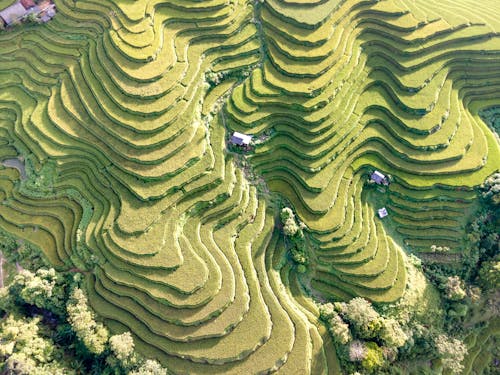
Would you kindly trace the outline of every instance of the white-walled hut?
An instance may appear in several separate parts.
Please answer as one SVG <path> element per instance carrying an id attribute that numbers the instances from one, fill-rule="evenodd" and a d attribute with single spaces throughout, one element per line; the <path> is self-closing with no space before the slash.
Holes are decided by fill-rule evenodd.
<path id="1" fill-rule="evenodd" d="M 234 132 L 231 137 L 230 139 L 230 143 L 234 145 L 245 147 L 249 146 L 253 136 L 244 134 L 238 132 Z"/>
<path id="2" fill-rule="evenodd" d="M 380 209 L 378 209 L 378 214 L 379 218 L 383 219 L 384 217 L 388 216 L 388 213 L 386 208 L 384 207 Z"/>

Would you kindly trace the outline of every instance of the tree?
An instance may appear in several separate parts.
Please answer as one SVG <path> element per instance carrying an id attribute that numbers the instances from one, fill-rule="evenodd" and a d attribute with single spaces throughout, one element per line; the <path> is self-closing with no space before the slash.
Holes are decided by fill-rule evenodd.
<path id="1" fill-rule="evenodd" d="M 351 341 L 352 337 L 349 329 L 349 325 L 343 321 L 341 317 L 336 313 L 330 318 L 329 323 L 329 331 L 335 341 L 339 343 L 344 345 Z"/>
<path id="2" fill-rule="evenodd" d="M 365 356 L 361 362 L 362 366 L 368 371 L 371 372 L 383 366 L 384 362 L 383 350 L 374 342 L 367 342 L 366 345 L 366 352 Z"/>
<path id="3" fill-rule="evenodd" d="M 0 360 L 3 364 L 3 373 L 10 374 L 40 374 L 38 375 L 71 374 L 75 373 L 70 370 L 65 370 L 57 360 L 58 357 L 62 357 L 62 351 L 54 343 L 51 339 L 42 336 L 39 327 L 40 318 L 16 318 L 10 313 L 0 326 Z"/>
<path id="4" fill-rule="evenodd" d="M 464 299 L 466 295 L 466 293 L 463 287 L 463 283 L 459 276 L 451 276 L 449 277 L 448 277 L 446 282 L 445 287 L 446 298 L 453 301 L 458 301 Z"/>
<path id="5" fill-rule="evenodd" d="M 343 315 L 351 324 L 358 336 L 362 338 L 372 338 L 376 336 L 383 325 L 383 320 L 378 313 L 375 311 L 370 302 L 360 297 L 352 299 L 344 308 Z"/>
<path id="6" fill-rule="evenodd" d="M 331 303 L 326 303 L 321 305 L 320 305 L 319 309 L 320 317 L 323 321 L 328 322 L 333 316 L 336 311 L 335 312 L 334 305 Z"/>
<path id="7" fill-rule="evenodd" d="M 17 274 L 9 288 L 11 295 L 16 296 L 23 302 L 53 312 L 58 315 L 64 315 L 65 311 L 65 302 L 66 298 L 65 285 L 65 280 L 52 268 L 48 269 L 39 269 L 35 274 L 28 270 L 22 270 Z"/>
<path id="8" fill-rule="evenodd" d="M 462 341 L 457 339 L 453 339 L 444 334 L 440 334 L 442 335 L 437 336 L 434 343 L 438 354 L 442 361 L 444 367 L 452 371 L 453 373 L 458 374 L 462 372 L 463 368 L 462 362 L 466 355 L 468 351 L 466 346 Z"/>
<path id="9" fill-rule="evenodd" d="M 129 375 L 167 375 L 167 369 L 162 367 L 158 362 L 154 360 L 148 359 L 137 369 L 133 371 L 130 372 Z"/>
<path id="10" fill-rule="evenodd" d="M 402 329 L 399 323 L 395 319 L 391 318 L 385 318 L 383 322 L 380 334 L 381 339 L 385 342 L 387 346 L 397 348 L 404 346 L 409 337 L 406 334 Z"/>
<path id="11" fill-rule="evenodd" d="M 487 178 L 481 187 L 482 191 L 483 198 L 488 199 L 495 205 L 500 204 L 500 173 L 495 173 Z"/>
<path id="12" fill-rule="evenodd" d="M 300 237 L 304 236 L 302 230 L 295 220 L 295 216 L 291 208 L 286 207 L 281 210 L 280 216 L 283 227 L 284 234 L 287 236 L 292 237 L 296 236 Z"/>
<path id="13" fill-rule="evenodd" d="M 83 342 L 85 346 L 91 353 L 99 355 L 103 353 L 106 348 L 109 334 L 107 330 L 102 324 L 95 321 L 93 312 L 89 308 L 87 298 L 81 289 L 75 286 L 71 294 L 67 304 L 68 320 L 70 323 L 78 338 Z"/>
<path id="14" fill-rule="evenodd" d="M 366 353 L 367 351 L 365 343 L 359 340 L 355 340 L 350 343 L 349 348 L 349 360 L 353 362 L 357 362 L 361 361 L 366 357 Z"/>
<path id="15" fill-rule="evenodd" d="M 285 235 L 292 237 L 296 235 L 299 230 L 299 227 L 293 218 L 288 218 L 284 223 L 283 230 Z"/>
<path id="16" fill-rule="evenodd" d="M 132 336 L 130 332 L 126 332 L 119 335 L 114 335 L 110 337 L 109 341 L 110 347 L 117 359 L 123 362 L 127 360 L 131 357 L 134 352 L 134 342 Z"/>

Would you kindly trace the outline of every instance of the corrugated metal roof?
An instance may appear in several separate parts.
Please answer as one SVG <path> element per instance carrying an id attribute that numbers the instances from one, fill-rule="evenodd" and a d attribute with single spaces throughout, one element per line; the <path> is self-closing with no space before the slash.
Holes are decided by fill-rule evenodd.
<path id="1" fill-rule="evenodd" d="M 18 2 L 0 11 L 0 16 L 4 21 L 6 25 L 10 25 L 20 19 L 28 13 L 26 9 L 24 7 L 20 2 Z"/>
<path id="2" fill-rule="evenodd" d="M 252 137 L 253 136 L 243 134 L 238 132 L 234 132 L 230 140 L 232 144 L 233 143 L 239 145 L 249 145 L 251 141 Z"/>
<path id="3" fill-rule="evenodd" d="M 378 215 L 380 218 L 384 218 L 384 217 L 388 216 L 388 213 L 385 207 L 382 208 L 378 210 Z"/>
<path id="4" fill-rule="evenodd" d="M 372 173 L 371 178 L 373 181 L 379 184 L 385 181 L 386 177 L 386 176 L 381 173 L 382 172 L 376 171 Z"/>

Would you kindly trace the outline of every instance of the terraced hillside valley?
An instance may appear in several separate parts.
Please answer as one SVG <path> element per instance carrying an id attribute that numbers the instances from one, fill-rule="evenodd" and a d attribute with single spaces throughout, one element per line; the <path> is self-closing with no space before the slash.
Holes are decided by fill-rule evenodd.
<path id="1" fill-rule="evenodd" d="M 27 22 L 0 31 L 0 229 L 41 249 L 56 271 L 81 273 L 91 309 L 112 333 L 131 331 L 138 354 L 160 361 L 172 374 L 341 374 L 360 367 L 345 367 L 345 349 L 320 317 L 320 307 L 330 302 L 348 302 L 357 296 L 368 300 L 380 311 L 443 309 L 435 284 L 425 278 L 426 266 L 452 268 L 467 258 L 471 245 L 465 238 L 467 226 L 479 206 L 478 186 L 500 169 L 499 137 L 480 116 L 487 111 L 494 119 L 500 106 L 500 3 L 496 0 L 84 0 L 54 0 L 58 14 L 46 24 Z M 492 363 L 500 325 L 497 316 L 491 316 L 491 328 L 467 335 L 464 373 L 475 373 L 487 348 Z M 229 143 L 234 131 L 254 136 L 251 147 L 242 149 Z M 365 373 L 391 372 L 382 365 L 367 366 L 364 361 L 351 358 L 351 366 L 363 366 Z M 429 365 L 425 354 L 421 363 L 408 356 L 404 374 Z M 381 186 L 368 181 L 376 169 L 390 178 L 390 184 Z M 291 208 L 293 233 L 279 216 L 284 207 Z M 388 216 L 380 220 L 376 211 L 385 206 Z M 438 373 L 445 370 L 438 360 L 432 367 Z M 15 2 L 0 0 L 0 9 Z M 377 340 L 379 353 L 386 344 Z M 349 305 L 336 304 L 337 312 Z"/>

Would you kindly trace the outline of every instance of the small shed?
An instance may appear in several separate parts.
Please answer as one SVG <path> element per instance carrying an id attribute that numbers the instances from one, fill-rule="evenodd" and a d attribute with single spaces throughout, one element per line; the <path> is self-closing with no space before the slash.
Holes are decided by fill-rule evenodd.
<path id="1" fill-rule="evenodd" d="M 234 132 L 230 139 L 230 143 L 240 146 L 245 146 L 243 147 L 249 146 L 250 143 L 252 139 L 252 135 L 246 135 L 238 132 Z"/>
<path id="2" fill-rule="evenodd" d="M 381 219 L 389 215 L 388 214 L 388 213 L 385 207 L 384 207 L 380 209 L 378 209 L 378 215 L 380 219 L 381 217 Z"/>
<path id="3" fill-rule="evenodd" d="M 386 185 L 388 184 L 388 180 L 386 176 L 377 170 L 373 172 L 370 177 L 372 181 L 379 185 L 382 184 Z"/>
<path id="4" fill-rule="evenodd" d="M 6 26 L 9 26 L 16 22 L 20 20 L 29 13 L 25 7 L 23 6 L 21 2 L 17 2 L 12 5 L 0 11 L 0 17 L 3 21 Z"/>

